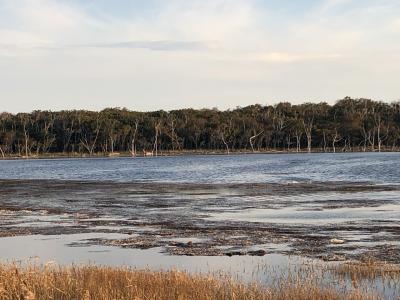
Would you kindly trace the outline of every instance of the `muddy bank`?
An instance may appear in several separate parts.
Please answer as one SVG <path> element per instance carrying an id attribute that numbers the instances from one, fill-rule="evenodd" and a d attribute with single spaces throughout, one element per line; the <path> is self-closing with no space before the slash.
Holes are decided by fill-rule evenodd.
<path id="1" fill-rule="evenodd" d="M 327 183 L 259 184 L 191 184 L 129 183 L 47 180 L 0 180 L 0 237 L 27 235 L 54 235 L 94 233 L 115 233 L 127 235 L 122 238 L 91 238 L 69 243 L 69 247 L 87 245 L 106 245 L 126 248 L 145 249 L 159 248 L 165 254 L 193 256 L 237 256 L 248 255 L 261 256 L 273 253 L 296 255 L 333 261 L 358 260 L 373 257 L 378 260 L 400 263 L 400 227 L 398 222 L 400 218 L 400 187 L 395 185 L 374 185 L 370 183 L 333 182 Z"/>

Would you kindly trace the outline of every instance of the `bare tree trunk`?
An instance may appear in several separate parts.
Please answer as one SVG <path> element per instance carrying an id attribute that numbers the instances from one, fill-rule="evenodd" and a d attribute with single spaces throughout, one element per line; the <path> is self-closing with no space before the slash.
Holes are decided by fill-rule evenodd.
<path id="1" fill-rule="evenodd" d="M 263 133 L 265 131 L 263 131 L 259 132 L 259 133 L 252 136 L 251 136 L 249 140 L 252 150 L 253 154 L 255 152 L 254 147 L 254 142 L 253 144 L 254 139 L 255 139 Z"/>
<path id="2" fill-rule="evenodd" d="M 71 120 L 71 124 L 67 129 L 66 126 L 63 122 L 64 137 L 63 146 L 63 152 L 68 152 L 68 148 L 70 143 L 70 141 L 74 132 L 74 126 L 75 120 L 73 119 Z"/>
<path id="3" fill-rule="evenodd" d="M 100 130 L 100 126 L 99 121 L 97 118 L 96 129 L 96 134 L 94 139 L 92 142 L 88 141 L 86 137 L 82 138 L 84 139 L 81 138 L 81 143 L 84 147 L 89 152 L 89 156 L 92 156 L 95 148 Z"/>
<path id="4" fill-rule="evenodd" d="M 347 152 L 348 144 L 348 142 L 347 137 L 344 141 L 345 143 L 342 149 L 342 152 Z"/>
<path id="5" fill-rule="evenodd" d="M 378 141 L 378 151 L 381 152 L 383 143 L 388 137 L 388 128 L 386 133 L 383 137 L 381 134 L 381 126 L 379 125 L 377 133 Z"/>
<path id="6" fill-rule="evenodd" d="M 53 144 L 55 140 L 54 136 L 51 136 L 50 133 L 50 128 L 52 128 L 54 124 L 54 118 L 52 115 L 49 123 L 45 122 L 44 127 L 44 135 L 42 149 L 43 153 L 48 153 L 52 144 Z"/>
<path id="7" fill-rule="evenodd" d="M 91 156 L 92 156 L 94 151 L 94 147 L 95 147 L 99 132 L 97 130 L 96 135 L 96 136 L 93 142 L 91 144 L 86 138 L 82 139 L 81 138 L 81 143 L 88 152 L 90 157 Z"/>
<path id="8" fill-rule="evenodd" d="M 154 151 L 156 156 L 158 156 L 158 135 L 156 134 L 155 138 L 153 151 Z"/>
<path id="9" fill-rule="evenodd" d="M 340 141 L 342 139 L 339 139 L 339 136 L 336 129 L 335 131 L 335 135 L 333 136 L 332 143 L 333 153 L 336 153 L 336 143 Z"/>
<path id="10" fill-rule="evenodd" d="M 379 124 L 377 126 L 377 131 L 378 147 L 378 152 L 381 152 L 381 146 L 382 142 L 381 135 L 381 122 L 379 117 Z"/>
<path id="11" fill-rule="evenodd" d="M 114 138 L 112 134 L 109 135 L 110 141 L 110 149 L 112 151 L 110 151 L 112 155 L 114 152 L 114 142 L 115 144 Z"/>
<path id="12" fill-rule="evenodd" d="M 297 131 L 295 135 L 296 139 L 296 152 L 300 152 L 301 150 L 301 136 Z"/>
<path id="13" fill-rule="evenodd" d="M 229 146 L 225 139 L 223 134 L 221 134 L 221 138 L 226 148 L 228 156 L 230 153 Z"/>
<path id="14" fill-rule="evenodd" d="M 17 142 L 17 147 L 18 155 L 20 158 L 22 154 L 21 151 L 21 145 L 19 139 Z"/>
<path id="15" fill-rule="evenodd" d="M 154 143 L 153 152 L 155 152 L 155 156 L 158 156 L 158 137 L 160 129 L 161 124 L 160 123 L 156 123 L 155 128 L 155 139 Z"/>
<path id="16" fill-rule="evenodd" d="M 291 139 L 291 135 L 289 133 L 286 138 L 287 146 L 287 151 L 290 152 Z"/>
<path id="17" fill-rule="evenodd" d="M 307 140 L 307 145 L 308 153 L 311 153 L 312 149 L 312 139 L 311 134 L 307 133 L 306 132 Z"/>
<path id="18" fill-rule="evenodd" d="M 367 147 L 367 143 L 368 139 L 365 137 L 363 143 L 363 152 L 366 152 Z"/>
<path id="19" fill-rule="evenodd" d="M 312 149 L 312 135 L 313 123 L 313 119 L 308 122 L 303 121 L 304 130 L 307 138 L 307 145 L 308 153 L 311 153 Z"/>
<path id="20" fill-rule="evenodd" d="M 131 155 L 134 157 L 136 157 L 137 153 L 136 148 L 136 138 L 138 127 L 138 123 L 139 123 L 136 119 L 135 124 L 135 129 L 133 133 L 133 135 L 131 141 Z"/>
<path id="21" fill-rule="evenodd" d="M 175 151 L 175 149 L 179 150 L 180 149 L 180 145 L 178 139 L 178 137 L 175 130 L 175 120 L 173 119 L 171 119 L 170 124 L 170 131 L 171 129 L 170 137 L 171 141 L 172 151 Z"/>
<path id="22" fill-rule="evenodd" d="M 375 150 L 375 128 L 372 133 L 372 136 L 370 132 L 369 137 L 369 142 L 371 147 L 371 151 L 374 152 Z"/>
<path id="23" fill-rule="evenodd" d="M 28 148 L 28 141 L 29 137 L 26 129 L 26 125 L 25 122 L 23 126 L 24 134 L 24 142 L 25 154 L 25 158 L 28 158 L 29 157 Z"/>

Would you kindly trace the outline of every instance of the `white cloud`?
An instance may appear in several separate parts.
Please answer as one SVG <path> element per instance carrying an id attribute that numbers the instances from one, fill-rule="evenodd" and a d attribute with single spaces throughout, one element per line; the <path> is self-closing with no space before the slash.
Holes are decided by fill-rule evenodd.
<path id="1" fill-rule="evenodd" d="M 17 23 L 17 35 L 29 35 L 32 42 L 67 45 L 65 44 L 120 43 L 132 41 L 178 41 L 185 42 L 201 41 L 218 44 L 245 37 L 244 32 L 254 32 L 255 11 L 250 1 L 233 0 L 229 1 L 218 0 L 210 1 L 185 1 L 179 0 L 163 2 L 156 19 L 146 22 L 139 20 L 119 19 L 113 16 L 97 19 L 76 7 L 49 0 L 24 1 L 18 2 L 6 0 L 7 5 L 2 4 L 6 14 Z M 12 40 L 8 39 L 8 43 L 22 44 L 22 40 L 16 38 Z M 0 30 L 0 38 L 5 37 Z"/>
<path id="2" fill-rule="evenodd" d="M 270 53 L 262 54 L 256 57 L 257 60 L 266 62 L 275 63 L 294 63 L 299 62 L 329 60 L 342 58 L 340 54 L 328 53 L 324 54 L 308 53 L 307 54 L 276 52 L 272 52 Z"/>
<path id="3" fill-rule="evenodd" d="M 28 1 L 30 0 L 14 1 L 5 0 L 5 3 L 1 3 L 3 12 L 7 17 L 0 22 L 0 39 L 3 44 L 21 49 L 45 47 L 56 47 L 60 45 L 65 45 L 69 43 L 75 43 L 86 40 L 94 30 L 96 23 L 94 19 L 75 8 L 55 1 L 43 0 Z"/>

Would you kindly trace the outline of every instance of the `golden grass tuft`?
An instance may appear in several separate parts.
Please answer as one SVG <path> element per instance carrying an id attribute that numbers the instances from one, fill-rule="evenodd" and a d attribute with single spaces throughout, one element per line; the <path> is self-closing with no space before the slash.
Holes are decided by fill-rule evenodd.
<path id="1" fill-rule="evenodd" d="M 373 259 L 366 259 L 361 262 L 352 262 L 346 263 L 339 265 L 334 268 L 334 272 L 337 276 L 344 277 L 350 277 L 354 283 L 363 280 L 374 280 L 379 279 L 388 281 L 389 280 L 396 280 L 400 281 L 400 266 L 377 261 Z"/>
<path id="2" fill-rule="evenodd" d="M 217 278 L 212 276 L 196 275 L 190 275 L 184 272 L 175 271 L 157 272 L 146 270 L 135 270 L 127 268 L 120 268 L 93 266 L 77 266 L 63 267 L 50 264 L 41 266 L 0 265 L 0 299 L 25 299 L 29 300 L 44 299 L 94 299 L 98 300 L 105 299 L 196 299 L 276 299 L 280 300 L 293 299 L 303 300 L 308 299 L 323 299 L 327 300 L 336 299 L 369 299 L 357 291 L 339 293 L 333 289 L 321 288 L 310 282 L 300 280 L 296 281 L 281 282 L 273 288 L 268 289 L 254 284 L 242 284 L 225 277 Z"/>

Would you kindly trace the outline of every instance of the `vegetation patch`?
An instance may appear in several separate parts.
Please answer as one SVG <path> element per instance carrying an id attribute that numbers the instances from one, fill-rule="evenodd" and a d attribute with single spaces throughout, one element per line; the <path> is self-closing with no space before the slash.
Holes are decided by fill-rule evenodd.
<path id="1" fill-rule="evenodd" d="M 127 268 L 118 268 L 94 266 L 79 266 L 61 267 L 48 263 L 47 265 L 37 266 L 0 265 L 0 299 L 39 299 L 43 300 L 52 299 L 170 299 L 280 299 L 379 299 L 380 295 L 368 294 L 364 293 L 361 289 L 351 288 L 340 290 L 332 283 L 323 285 L 318 284 L 314 277 L 300 277 L 296 273 L 292 277 L 276 281 L 273 286 L 265 287 L 259 284 L 245 284 L 237 282 L 223 275 L 190 275 L 184 272 L 173 271 L 157 272 L 146 270 L 135 270 Z M 309 272 L 315 271 L 312 267 L 308 267 Z"/>
<path id="2" fill-rule="evenodd" d="M 126 109 L 106 109 L 100 112 L 79 110 L 52 112 L 48 111 L 38 111 L 14 114 L 0 113 L 0 157 L 29 158 L 60 156 L 102 156 L 117 157 L 122 155 L 141 156 L 176 155 L 191 151 L 195 153 L 271 152 L 283 151 L 300 152 L 399 151 L 400 142 L 400 106 L 399 102 L 390 104 L 366 99 L 352 99 L 347 97 L 332 106 L 326 103 L 305 103 L 298 106 L 283 102 L 273 106 L 253 105 L 232 110 L 222 111 L 215 109 L 185 109 L 169 111 L 141 112 L 130 111 Z"/>

